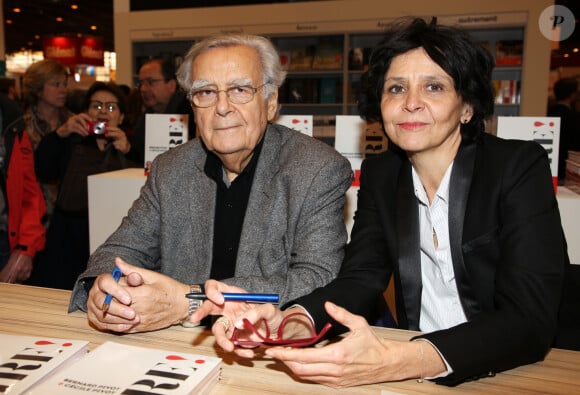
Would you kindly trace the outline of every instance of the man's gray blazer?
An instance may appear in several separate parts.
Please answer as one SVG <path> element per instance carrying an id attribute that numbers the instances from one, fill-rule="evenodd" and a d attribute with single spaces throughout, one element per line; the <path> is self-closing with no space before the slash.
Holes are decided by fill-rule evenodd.
<path id="1" fill-rule="evenodd" d="M 236 264 L 235 277 L 223 281 L 229 284 L 239 286 L 251 292 L 279 293 L 283 304 L 326 284 L 336 277 L 342 262 L 347 235 L 344 223 L 345 192 L 352 182 L 352 172 L 349 162 L 331 147 L 315 139 L 279 125 L 268 125 L 256 169 L 243 226 Z M 216 185 L 203 171 L 207 155 L 199 139 L 194 139 L 157 157 L 145 184 L 120 226 L 90 257 L 86 271 L 79 276 L 71 297 L 69 311 L 86 310 L 87 291 L 84 282 L 114 268 L 114 257 L 119 256 L 129 263 L 166 274 L 186 284 L 203 283 L 209 279 L 212 260 Z M 115 191 L 111 191 L 110 199 L 115 199 Z"/>

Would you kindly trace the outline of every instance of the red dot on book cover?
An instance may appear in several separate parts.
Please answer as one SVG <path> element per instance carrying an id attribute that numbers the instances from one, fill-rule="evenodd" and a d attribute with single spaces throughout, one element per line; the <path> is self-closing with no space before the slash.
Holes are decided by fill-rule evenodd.
<path id="1" fill-rule="evenodd" d="M 40 340 L 35 342 L 36 345 L 47 345 L 54 344 L 53 342 L 46 340 Z"/>
<path id="2" fill-rule="evenodd" d="M 544 123 L 539 121 L 535 121 L 534 124 L 534 126 L 539 127 L 544 125 Z"/>
<path id="3" fill-rule="evenodd" d="M 170 118 L 170 122 L 174 122 L 178 119 L 172 117 Z"/>
<path id="4" fill-rule="evenodd" d="M 67 343 L 63 343 L 62 346 L 65 347 L 69 347 L 73 345 L 72 343 L 68 342 Z"/>
<path id="5" fill-rule="evenodd" d="M 554 125 L 554 122 L 550 122 L 549 125 L 551 127 L 555 126 Z"/>
<path id="6" fill-rule="evenodd" d="M 168 355 L 167 357 L 166 355 L 166 359 L 171 360 L 185 360 L 186 358 L 176 355 Z"/>
<path id="7" fill-rule="evenodd" d="M 199 359 L 194 361 L 196 362 L 194 363 L 199 364 L 204 364 L 206 361 L 202 359 Z"/>

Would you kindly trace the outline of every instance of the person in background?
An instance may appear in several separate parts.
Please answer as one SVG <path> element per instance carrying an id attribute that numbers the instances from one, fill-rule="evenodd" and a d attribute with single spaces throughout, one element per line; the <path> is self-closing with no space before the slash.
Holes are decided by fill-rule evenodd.
<path id="1" fill-rule="evenodd" d="M 281 310 L 269 304 L 249 309 L 223 300 L 221 293 L 241 290 L 216 281 L 208 281 L 205 288 L 209 299 L 192 316 L 192 321 L 207 314 L 224 314 L 212 327 L 219 347 L 249 357 L 255 356 L 251 349 L 235 348 L 230 338 L 235 327 L 243 331 L 238 338 L 249 336 L 242 317 L 257 325 L 264 318 L 275 335 L 283 318 L 296 311 L 309 312 L 319 330 L 330 320 L 337 332 L 351 330 L 343 339 L 322 347 L 307 349 L 268 348 L 264 353 L 285 363 L 299 378 L 337 387 L 410 379 L 433 379 L 441 384 L 453 385 L 543 359 L 554 339 L 565 268 L 569 263 L 557 202 L 552 188 L 549 160 L 545 149 L 535 142 L 501 139 L 484 132 L 484 120 L 493 114 L 492 70 L 495 62 L 489 53 L 460 29 L 418 19 L 397 21 L 371 55 L 369 68 L 363 78 L 363 94 L 359 100 L 359 112 L 364 119 L 381 121 L 389 138 L 389 151 L 363 161 L 354 226 L 339 275 L 333 282 L 289 303 Z M 374 304 L 394 275 L 398 327 L 423 332 L 405 343 L 379 338 L 367 322 L 373 322 Z M 309 337 L 308 324 L 285 325 L 284 337 Z"/>
<path id="2" fill-rule="evenodd" d="M 566 162 L 569 150 L 576 151 L 580 151 L 580 116 L 574 109 L 573 104 L 580 95 L 578 91 L 579 84 L 576 78 L 571 77 L 559 79 L 555 84 L 554 89 L 555 102 L 548 110 L 547 115 L 553 117 L 560 117 L 560 133 L 558 163 L 558 175 L 559 183 L 563 183 L 565 176 Z"/>
<path id="3" fill-rule="evenodd" d="M 164 58 L 153 58 L 144 63 L 140 68 L 138 74 L 137 88 L 139 89 L 145 110 L 138 119 L 134 126 L 131 141 L 133 148 L 129 155 L 133 160 L 139 163 L 144 163 L 145 147 L 145 126 L 146 114 L 188 114 L 188 129 L 189 139 L 195 138 L 195 126 L 194 117 L 191 106 L 186 97 L 185 92 L 179 89 L 175 74 L 175 68 L 169 60 Z"/>
<path id="4" fill-rule="evenodd" d="M 63 125 L 72 114 L 65 106 L 67 100 L 69 71 L 67 67 L 54 60 L 46 59 L 34 63 L 28 67 L 23 76 L 22 90 L 25 107 L 23 116 L 11 124 L 8 128 L 13 135 L 19 135 L 23 130 L 27 132 L 34 151 L 43 137 Z M 57 193 L 57 187 L 56 180 L 38 178 L 45 198 L 47 213 L 43 221 L 45 228 L 49 226 L 51 216 L 53 211 Z"/>
<path id="5" fill-rule="evenodd" d="M 87 310 L 89 322 L 98 329 L 125 332 L 149 331 L 180 323 L 189 323 L 189 317 L 198 304 L 183 297 L 191 290 L 200 290 L 200 285 L 211 277 L 255 292 L 278 293 L 282 302 L 294 299 L 330 282 L 337 274 L 342 260 L 347 236 L 344 221 L 345 192 L 352 182 L 353 174 L 348 160 L 324 143 L 286 127 L 270 123 L 278 113 L 278 90 L 285 77 L 278 54 L 270 41 L 260 36 L 226 35 L 207 38 L 195 44 L 187 55 L 178 75 L 181 86 L 189 92 L 200 136 L 157 156 L 139 196 L 117 230 L 92 254 L 86 271 L 80 275 L 71 296 L 69 310 Z M 116 265 L 124 276 L 116 283 L 110 273 Z M 105 314 L 102 308 L 106 293 L 114 297 Z"/>
<path id="6" fill-rule="evenodd" d="M 10 125 L 22 118 L 22 112 L 17 103 L 4 93 L 0 91 L 0 282 L 21 283 L 28 279 L 33 269 L 33 261 L 37 253 L 44 248 L 45 240 L 45 231 L 42 220 L 46 210 L 45 201 L 34 171 L 34 160 L 32 148 L 28 135 L 22 128 L 15 133 Z"/>
<path id="7" fill-rule="evenodd" d="M 89 88 L 84 97 L 81 113 L 70 117 L 64 124 L 43 137 L 35 153 L 36 171 L 39 177 L 58 180 L 59 189 L 51 224 L 47 232 L 46 248 L 29 282 L 33 285 L 55 288 L 72 289 L 78 275 L 85 270 L 90 251 L 89 240 L 87 175 L 124 168 L 128 165 L 124 154 L 130 150 L 130 144 L 123 130 L 119 128 L 124 116 L 126 97 L 115 83 L 94 82 Z M 114 190 L 110 198 L 114 200 Z"/>
<path id="8" fill-rule="evenodd" d="M 19 97 L 16 85 L 16 80 L 12 78 L 4 77 L 0 77 L 0 94 L 4 94 L 8 99 L 16 103 L 20 103 L 20 97 Z"/>

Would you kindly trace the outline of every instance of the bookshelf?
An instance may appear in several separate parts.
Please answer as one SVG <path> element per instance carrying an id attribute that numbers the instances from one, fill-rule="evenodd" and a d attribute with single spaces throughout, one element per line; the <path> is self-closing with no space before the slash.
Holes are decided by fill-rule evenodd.
<path id="1" fill-rule="evenodd" d="M 496 65 L 493 78 L 498 81 L 514 81 L 515 97 L 497 99 L 495 115 L 544 116 L 547 107 L 550 53 L 551 43 L 543 37 L 538 26 L 538 18 L 542 11 L 553 3 L 549 0 L 539 0 L 532 2 L 525 0 L 489 0 L 484 3 L 471 1 L 445 0 L 439 2 L 417 1 L 391 4 L 380 0 L 339 0 L 318 1 L 288 4 L 250 5 L 171 10 L 129 12 L 128 0 L 117 0 L 115 7 L 115 45 L 117 53 L 117 82 L 132 84 L 138 63 L 145 57 L 161 54 L 173 58 L 177 64 L 183 55 L 196 40 L 207 35 L 225 33 L 260 34 L 271 38 L 288 65 L 288 78 L 280 93 L 281 113 L 288 115 L 314 115 L 325 119 L 337 115 L 356 115 L 355 93 L 364 69 L 365 48 L 371 48 L 381 39 L 385 26 L 395 18 L 406 15 L 415 15 L 427 18 L 435 15 L 441 24 L 458 25 L 468 30 L 494 53 L 499 42 L 517 42 L 515 46 L 504 46 L 504 52 L 513 54 L 513 47 L 520 50 L 520 59 L 515 62 Z M 315 62 L 318 50 L 327 55 Z M 364 60 L 362 69 L 353 59 L 360 59 Z M 292 64 L 292 56 L 299 60 Z"/>

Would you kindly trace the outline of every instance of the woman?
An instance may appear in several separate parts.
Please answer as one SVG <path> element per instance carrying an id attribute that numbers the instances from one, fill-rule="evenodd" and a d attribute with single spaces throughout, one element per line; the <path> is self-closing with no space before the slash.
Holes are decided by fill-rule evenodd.
<path id="1" fill-rule="evenodd" d="M 23 76 L 22 89 L 25 108 L 24 116 L 19 120 L 13 123 L 11 129 L 13 133 L 25 130 L 35 151 L 43 137 L 63 125 L 72 114 L 65 105 L 67 99 L 69 70 L 66 66 L 54 60 L 46 59 L 34 63 L 28 67 Z M 54 179 L 43 179 L 38 177 L 45 199 L 47 213 L 43 223 L 48 226 L 53 210 L 57 192 L 57 186 Z"/>
<path id="2" fill-rule="evenodd" d="M 492 57 L 464 31 L 416 19 L 395 25 L 372 55 L 359 108 L 364 119 L 382 121 L 392 149 L 363 163 L 358 203 L 352 235 L 339 276 L 333 282 L 289 304 L 302 306 L 281 311 L 268 304 L 242 313 L 236 304 L 224 303 L 220 292 L 232 292 L 232 288 L 214 281 L 205 284 L 209 300 L 191 317 L 194 321 L 207 314 L 224 314 L 213 327 L 218 344 L 227 351 L 235 350 L 230 338 L 234 326 L 243 328 L 242 316 L 254 323 L 265 317 L 273 334 L 285 315 L 305 309 L 314 319 L 318 330 L 329 320 L 352 331 L 343 340 L 321 348 L 305 349 L 269 348 L 265 353 L 284 362 L 300 378 L 338 387 L 415 378 L 436 378 L 441 383 L 454 384 L 543 359 L 554 338 L 564 270 L 568 259 L 546 151 L 534 142 L 501 140 L 484 132 L 484 120 L 493 113 Z M 372 322 L 377 300 L 393 275 L 395 282 L 398 327 L 425 332 L 407 343 L 378 339 L 365 320 L 346 311 L 357 313 Z M 306 325 L 286 325 L 284 337 L 309 336 Z M 253 357 L 253 350 L 235 349 L 238 354 Z"/>
<path id="3" fill-rule="evenodd" d="M 95 82 L 86 93 L 83 113 L 72 116 L 62 125 L 42 138 L 35 153 L 36 171 L 39 177 L 59 180 L 59 189 L 52 221 L 47 233 L 47 242 L 46 249 L 31 279 L 31 284 L 71 290 L 78 275 L 85 269 L 89 254 L 87 175 L 120 169 L 127 166 L 124 156 L 131 148 L 124 131 L 118 127 L 123 121 L 125 110 L 125 96 L 116 84 L 111 83 Z"/>

